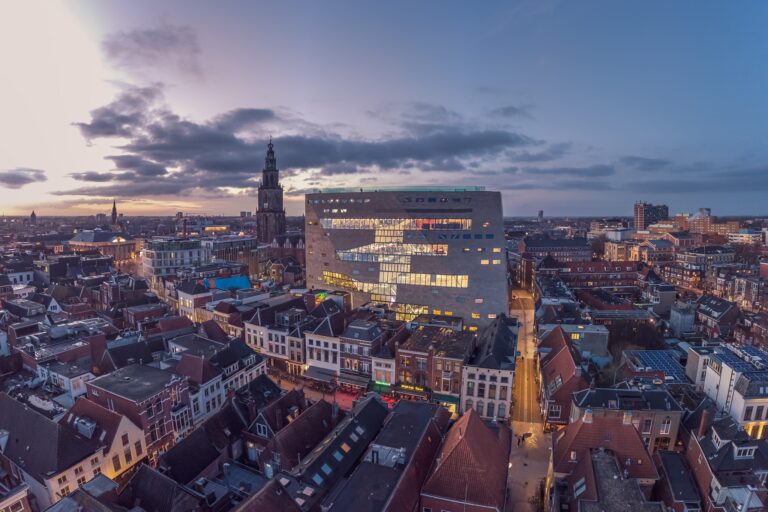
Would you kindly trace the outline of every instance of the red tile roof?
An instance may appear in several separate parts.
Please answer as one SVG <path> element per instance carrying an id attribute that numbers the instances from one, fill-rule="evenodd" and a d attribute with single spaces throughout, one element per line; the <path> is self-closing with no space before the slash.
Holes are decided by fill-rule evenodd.
<path id="1" fill-rule="evenodd" d="M 549 333 L 538 346 L 551 349 L 548 353 L 541 357 L 540 364 L 544 391 L 547 399 L 560 405 L 561 409 L 560 421 L 551 421 L 557 423 L 567 423 L 569 417 L 572 402 L 571 398 L 573 393 L 587 388 L 590 384 L 577 363 L 580 358 L 578 353 L 569 342 L 563 329 L 558 326 Z M 554 386 L 559 376 L 561 382 L 554 390 L 550 385 Z"/>
<path id="2" fill-rule="evenodd" d="M 504 504 L 511 437 L 509 429 L 501 424 L 496 431 L 487 426 L 474 410 L 470 410 L 455 423 L 448 433 L 431 472 L 422 490 L 422 494 L 456 500 L 461 500 L 502 509 Z"/>
<path id="3" fill-rule="evenodd" d="M 168 332 L 190 327 L 195 324 L 189 319 L 185 317 L 176 316 L 178 317 L 171 317 L 162 319 L 158 321 L 158 327 L 161 332 Z"/>
<path id="4" fill-rule="evenodd" d="M 658 473 L 638 431 L 632 424 L 625 424 L 622 417 L 613 415 L 603 416 L 598 414 L 594 415 L 590 422 L 582 418 L 568 425 L 553 436 L 553 467 L 555 473 L 568 474 L 572 473 L 576 468 L 580 459 L 590 456 L 590 449 L 604 448 L 612 450 L 616 454 L 617 458 L 628 471 L 631 478 L 652 479 L 658 479 Z M 571 456 L 572 452 L 577 456 L 574 461 Z M 624 464 L 627 460 L 631 461 L 628 465 Z"/>
<path id="5" fill-rule="evenodd" d="M 198 385 L 206 383 L 217 376 L 221 370 L 214 367 L 208 360 L 203 357 L 183 352 L 179 361 L 174 370 L 175 373 L 189 377 L 190 381 Z"/>

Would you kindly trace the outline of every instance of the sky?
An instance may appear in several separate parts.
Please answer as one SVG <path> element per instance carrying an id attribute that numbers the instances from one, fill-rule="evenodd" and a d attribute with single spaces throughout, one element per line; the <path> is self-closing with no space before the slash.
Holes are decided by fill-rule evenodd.
<path id="1" fill-rule="evenodd" d="M 505 215 L 521 215 L 630 215 L 635 200 L 668 204 L 674 214 L 711 206 L 715 215 L 768 214 L 768 2 L 640 1 L 359 2 L 141 0 L 132 2 L 15 0 L 0 3 L 0 208 L 4 214 L 73 215 L 108 212 L 114 198 L 125 215 L 189 213 L 218 215 L 256 209 L 256 193 L 269 137 L 273 137 L 288 215 L 302 214 L 304 192 L 334 186 L 479 185 L 502 192 Z"/>

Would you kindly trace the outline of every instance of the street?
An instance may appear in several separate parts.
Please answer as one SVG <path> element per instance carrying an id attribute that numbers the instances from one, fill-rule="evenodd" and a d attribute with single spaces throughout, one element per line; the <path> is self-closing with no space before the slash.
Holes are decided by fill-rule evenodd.
<path id="1" fill-rule="evenodd" d="M 513 397 L 514 401 L 511 426 L 515 436 L 530 434 L 519 446 L 516 436 L 513 440 L 510 461 L 509 481 L 510 499 L 508 510 L 537 510 L 536 504 L 530 499 L 538 495 L 540 482 L 546 477 L 549 461 L 551 442 L 551 435 L 543 433 L 543 422 L 541 418 L 535 367 L 536 339 L 534 329 L 534 302 L 529 292 L 519 289 L 510 290 L 510 315 L 518 318 L 520 325 L 518 336 L 518 350 L 521 355 L 517 360 Z"/>

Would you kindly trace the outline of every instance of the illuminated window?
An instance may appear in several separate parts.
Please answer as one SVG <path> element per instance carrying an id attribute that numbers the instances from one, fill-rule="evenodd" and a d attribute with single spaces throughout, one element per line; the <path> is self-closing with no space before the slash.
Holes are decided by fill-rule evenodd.
<path id="1" fill-rule="evenodd" d="M 489 264 L 489 260 L 487 259 L 482 259 L 481 261 L 481 265 L 487 265 Z"/>
<path id="2" fill-rule="evenodd" d="M 480 319 L 480 317 L 481 317 L 479 313 L 472 313 L 471 316 L 473 319 Z"/>
<path id="3" fill-rule="evenodd" d="M 481 304 L 485 301 L 484 300 L 483 298 L 475 298 L 474 302 L 476 303 L 474 304 Z"/>
<path id="4" fill-rule="evenodd" d="M 494 247 L 492 250 L 492 252 L 497 253 L 501 253 L 502 249 L 498 247 Z"/>
<path id="5" fill-rule="evenodd" d="M 494 319 L 498 316 L 497 315 L 493 313 L 490 313 L 487 315 L 489 319 Z"/>
<path id="6" fill-rule="evenodd" d="M 441 310 L 437 309 L 434 309 L 433 312 L 434 315 L 439 315 L 441 314 Z"/>
<path id="7" fill-rule="evenodd" d="M 446 310 L 444 314 L 447 316 L 453 316 L 453 312 L 451 311 Z"/>
<path id="8" fill-rule="evenodd" d="M 410 218 L 406 219 L 392 218 L 375 219 L 367 218 L 324 218 L 320 220 L 320 225 L 325 229 L 343 229 L 366 230 L 391 229 L 392 230 L 469 230 L 472 226 L 472 219 L 431 219 L 427 218 L 417 219 Z"/>
<path id="9" fill-rule="evenodd" d="M 501 264 L 501 260 L 497 259 L 494 259 L 493 262 L 494 266 L 495 265 Z"/>
<path id="10" fill-rule="evenodd" d="M 473 332 L 478 330 L 477 326 L 469 326 L 469 331 L 473 331 Z"/>

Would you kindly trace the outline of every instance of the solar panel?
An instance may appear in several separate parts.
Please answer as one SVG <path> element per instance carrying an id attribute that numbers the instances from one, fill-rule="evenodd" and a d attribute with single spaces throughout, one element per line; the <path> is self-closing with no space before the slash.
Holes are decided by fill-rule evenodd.
<path id="1" fill-rule="evenodd" d="M 627 357 L 631 357 L 638 361 L 640 365 L 658 371 L 663 371 L 666 377 L 675 383 L 683 383 L 688 382 L 685 373 L 685 369 L 679 362 L 674 352 L 669 350 L 635 350 L 626 352 Z"/>

